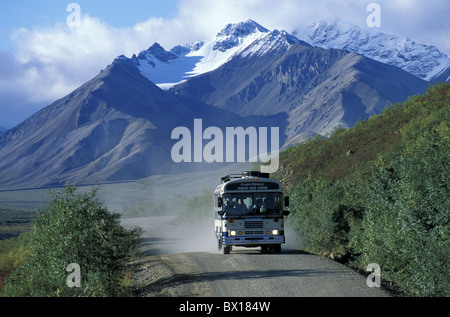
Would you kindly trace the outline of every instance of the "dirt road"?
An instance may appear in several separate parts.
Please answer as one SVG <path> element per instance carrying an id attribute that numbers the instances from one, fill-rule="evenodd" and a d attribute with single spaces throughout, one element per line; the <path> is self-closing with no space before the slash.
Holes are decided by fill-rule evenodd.
<path id="1" fill-rule="evenodd" d="M 215 238 L 209 226 L 199 224 L 193 231 L 177 226 L 173 217 L 150 218 L 128 219 L 122 220 L 125 226 L 139 226 L 145 230 L 145 235 L 142 241 L 142 257 L 132 263 L 135 281 L 134 291 L 137 296 L 148 297 L 299 297 L 340 297 L 345 296 L 358 297 L 389 296 L 383 289 L 367 287 L 366 278 L 343 265 L 321 257 L 290 249 L 289 244 L 283 248 L 281 254 L 262 254 L 259 249 L 235 248 L 229 256 L 217 251 Z"/>

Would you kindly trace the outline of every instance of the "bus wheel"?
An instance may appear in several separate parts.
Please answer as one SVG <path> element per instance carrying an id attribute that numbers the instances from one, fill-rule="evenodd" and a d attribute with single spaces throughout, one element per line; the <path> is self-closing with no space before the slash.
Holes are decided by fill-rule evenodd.
<path id="1" fill-rule="evenodd" d="M 232 247 L 230 246 L 224 246 L 223 249 L 223 254 L 229 254 L 231 251 Z"/>
<path id="2" fill-rule="evenodd" d="M 275 244 L 277 245 L 273 245 L 273 252 L 276 253 L 281 253 L 281 244 Z"/>

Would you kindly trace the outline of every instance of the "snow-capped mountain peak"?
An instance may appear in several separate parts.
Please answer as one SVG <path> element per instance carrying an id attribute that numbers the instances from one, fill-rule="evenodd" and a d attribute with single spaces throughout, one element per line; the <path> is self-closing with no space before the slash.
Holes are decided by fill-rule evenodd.
<path id="1" fill-rule="evenodd" d="M 266 54 L 273 54 L 287 51 L 290 47 L 298 42 L 327 49 L 331 48 L 342 49 L 362 55 L 386 64 L 396 66 L 422 79 L 429 81 L 450 79 L 450 59 L 435 47 L 419 43 L 396 35 L 365 30 L 353 25 L 347 25 L 335 22 L 331 23 L 321 21 L 317 21 L 310 24 L 303 30 L 292 35 L 284 31 L 276 30 L 270 31 L 251 19 L 245 22 L 226 25 L 215 37 L 209 40 L 176 46 L 167 52 L 159 43 L 153 44 L 149 49 L 141 52 L 130 59 L 139 69 L 142 75 L 164 89 L 168 89 L 192 77 L 213 71 L 236 57 L 260 57 Z M 120 56 L 118 60 L 126 58 Z"/>
<path id="2" fill-rule="evenodd" d="M 243 37 L 256 32 L 266 33 L 270 32 L 270 31 L 251 19 L 250 19 L 245 22 L 241 22 L 234 24 L 231 23 L 226 26 L 218 33 L 217 38 L 224 37 L 224 36 Z"/>
<path id="3" fill-rule="evenodd" d="M 158 43 L 154 43 L 145 53 L 143 52 L 137 57 L 143 60 L 146 56 L 151 55 L 153 56 L 162 62 L 166 62 L 179 58 L 177 57 L 179 56 L 172 52 L 168 52 Z"/>
<path id="4" fill-rule="evenodd" d="M 411 39 L 403 38 L 397 35 L 364 30 L 354 25 L 348 25 L 335 22 L 331 23 L 323 21 L 316 21 L 311 23 L 300 33 L 296 35 L 311 45 L 327 49 L 330 48 L 342 49 L 359 54 L 390 65 L 396 66 L 424 80 L 430 81 L 447 68 L 450 61 L 447 55 L 440 52 L 436 47 L 428 45 L 417 43 Z"/>
<path id="5" fill-rule="evenodd" d="M 216 39 L 213 44 L 213 50 L 218 50 L 224 52 L 232 48 L 242 45 L 246 39 L 250 38 L 251 39 L 258 38 L 270 32 L 270 31 L 266 29 L 257 23 L 252 20 L 248 20 L 247 22 L 242 22 L 235 24 L 228 24 L 222 31 L 217 34 Z"/>
<path id="6" fill-rule="evenodd" d="M 268 33 L 263 37 L 253 42 L 252 45 L 244 49 L 240 55 L 244 57 L 256 55 L 257 56 L 261 56 L 270 52 L 275 53 L 282 51 L 286 51 L 293 45 L 301 41 L 294 36 L 284 31 L 275 30 Z M 304 45 L 308 45 L 307 43 L 303 42 Z"/>
<path id="7" fill-rule="evenodd" d="M 299 40 L 286 32 L 277 30 L 270 31 L 259 24 L 252 20 L 247 21 L 234 24 L 228 24 L 211 40 L 176 46 L 167 52 L 162 46 L 157 43 L 153 44 L 149 49 L 138 54 L 138 56 L 134 55 L 131 59 L 143 75 L 162 88 L 167 89 L 191 77 L 206 73 L 215 70 L 233 58 L 239 56 L 246 57 L 255 55 L 258 56 L 272 52 L 277 52 L 280 50 L 286 50 L 293 44 L 297 43 Z"/>

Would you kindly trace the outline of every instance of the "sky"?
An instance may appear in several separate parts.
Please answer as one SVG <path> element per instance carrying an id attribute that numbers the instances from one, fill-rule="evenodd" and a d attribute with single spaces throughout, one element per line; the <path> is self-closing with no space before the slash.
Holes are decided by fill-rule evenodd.
<path id="1" fill-rule="evenodd" d="M 63 97 L 95 76 L 121 54 L 130 57 L 158 42 L 168 50 L 176 45 L 213 38 L 227 24 L 252 19 L 269 29 L 277 29 L 295 33 L 311 22 L 319 20 L 352 24 L 377 32 L 391 33 L 410 38 L 418 42 L 435 46 L 450 57 L 450 0 L 440 0 L 270 0 L 71 0 L 0 0 L 0 127 L 12 128 L 42 108 Z M 371 13 L 366 10 L 370 3 L 378 3 L 380 10 L 380 27 L 368 28 L 367 18 Z"/>

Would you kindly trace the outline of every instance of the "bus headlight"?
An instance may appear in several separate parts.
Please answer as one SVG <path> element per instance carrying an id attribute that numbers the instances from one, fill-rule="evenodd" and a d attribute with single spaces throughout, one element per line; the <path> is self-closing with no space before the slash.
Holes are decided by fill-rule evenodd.
<path id="1" fill-rule="evenodd" d="M 230 236 L 236 236 L 237 232 L 236 234 L 236 231 L 230 231 Z"/>
<path id="2" fill-rule="evenodd" d="M 272 234 L 274 235 L 278 235 L 279 233 L 280 232 L 276 229 L 274 230 L 272 230 Z"/>

